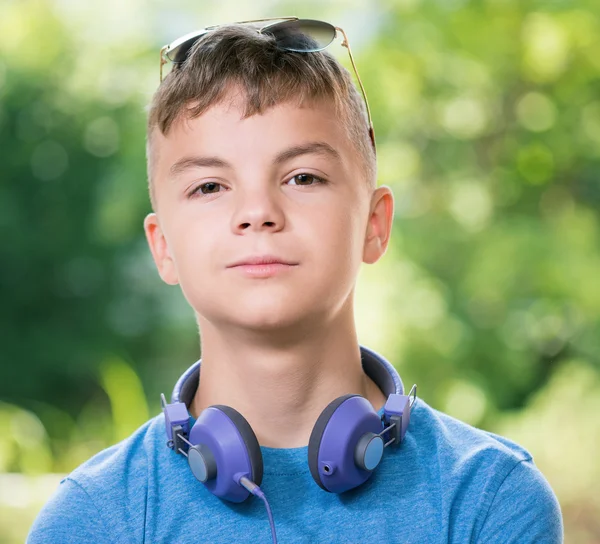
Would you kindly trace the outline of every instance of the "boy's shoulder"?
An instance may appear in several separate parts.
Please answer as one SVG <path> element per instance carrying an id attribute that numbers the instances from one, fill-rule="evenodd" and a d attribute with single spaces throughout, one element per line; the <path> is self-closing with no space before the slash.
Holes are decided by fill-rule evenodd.
<path id="1" fill-rule="evenodd" d="M 415 478 L 414 485 L 426 483 L 429 492 L 438 497 L 443 504 L 442 510 L 448 522 L 448 533 L 452 534 L 452 526 L 469 527 L 470 541 L 485 542 L 543 542 L 556 543 L 564 541 L 562 516 L 557 498 L 545 477 L 534 463 L 532 454 L 519 444 L 505 437 L 473 426 L 431 407 L 423 399 L 418 399 L 411 415 L 411 433 L 407 433 L 405 440 L 414 442 L 413 447 L 406 448 L 406 454 L 415 456 L 411 469 L 426 473 Z M 409 460 L 402 457 L 401 464 Z"/>
<path id="2" fill-rule="evenodd" d="M 397 455 L 385 456 L 384 470 L 405 479 L 410 472 L 411 483 L 415 485 L 425 484 L 432 489 L 436 487 L 445 500 L 453 500 L 451 496 L 466 498 L 497 490 L 511 472 L 520 464 L 529 464 L 539 472 L 533 463 L 533 457 L 529 451 L 514 441 L 489 431 L 475 427 L 454 417 L 434 408 L 421 398 L 418 398 L 412 410 L 409 428 Z"/>
<path id="3" fill-rule="evenodd" d="M 440 463 L 449 464 L 462 463 L 465 457 L 481 456 L 490 455 L 514 464 L 521 461 L 532 460 L 532 454 L 521 445 L 507 438 L 489 431 L 475 427 L 452 416 L 432 407 L 425 400 L 418 398 L 415 404 L 411 416 L 411 434 L 418 444 L 418 448 L 430 450 L 434 447 L 436 455 L 440 459 Z"/>
<path id="4" fill-rule="evenodd" d="M 167 440 L 164 428 L 164 417 L 160 414 L 147 421 L 126 438 L 115 444 L 102 450 L 74 469 L 67 477 L 86 485 L 92 485 L 96 482 L 105 481 L 112 478 L 119 482 L 126 478 L 133 481 L 143 481 L 147 475 L 151 453 L 155 452 L 156 446 L 161 437 L 160 433 L 161 429 L 165 445 Z"/>
<path id="5" fill-rule="evenodd" d="M 43 542 L 94 542 L 98 544 L 105 542 L 143 542 L 144 521 L 147 505 L 150 475 L 157 462 L 156 458 L 164 454 L 157 446 L 164 436 L 163 450 L 169 450 L 165 445 L 167 439 L 164 427 L 164 419 L 162 413 L 145 423 L 128 437 L 94 455 L 76 468 L 61 481 L 57 490 L 39 514 L 29 532 L 27 543 L 35 544 Z M 162 437 L 160 427 L 162 421 Z"/>

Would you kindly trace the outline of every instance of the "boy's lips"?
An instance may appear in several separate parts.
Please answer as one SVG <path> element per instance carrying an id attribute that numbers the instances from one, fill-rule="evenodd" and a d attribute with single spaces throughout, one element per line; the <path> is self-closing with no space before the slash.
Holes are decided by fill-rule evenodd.
<path id="1" fill-rule="evenodd" d="M 227 266 L 227 268 L 230 268 L 242 266 L 265 265 L 278 264 L 290 266 L 294 266 L 298 264 L 298 263 L 274 256 L 269 255 L 250 256 L 239 260 Z"/>
<path id="2" fill-rule="evenodd" d="M 290 261 L 279 257 L 268 255 L 252 256 L 241 259 L 227 266 L 227 268 L 238 270 L 248 277 L 255 278 L 265 278 L 273 276 L 278 273 L 286 271 L 291 269 L 299 264 L 298 262 Z"/>

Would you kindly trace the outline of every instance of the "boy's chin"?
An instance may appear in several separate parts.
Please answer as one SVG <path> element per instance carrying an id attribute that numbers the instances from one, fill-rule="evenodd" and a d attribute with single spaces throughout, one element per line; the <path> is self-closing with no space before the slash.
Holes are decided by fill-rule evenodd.
<path id="1" fill-rule="evenodd" d="M 309 330 L 313 326 L 318 326 L 319 317 L 315 311 L 315 305 L 307 305 L 305 300 L 295 303 L 283 304 L 279 301 L 262 300 L 244 304 L 237 304 L 230 307 L 214 320 L 210 319 L 215 324 L 219 323 L 223 327 L 259 334 L 267 334 L 271 333 L 284 334 L 288 333 L 292 335 L 299 334 Z"/>
<path id="2" fill-rule="evenodd" d="M 245 311 L 233 314 L 229 316 L 230 322 L 235 327 L 258 333 L 279 332 L 286 330 L 294 330 L 309 322 L 312 317 L 307 315 L 296 308 L 288 308 L 277 310 L 273 309 L 269 310 L 261 309 L 246 309 Z"/>

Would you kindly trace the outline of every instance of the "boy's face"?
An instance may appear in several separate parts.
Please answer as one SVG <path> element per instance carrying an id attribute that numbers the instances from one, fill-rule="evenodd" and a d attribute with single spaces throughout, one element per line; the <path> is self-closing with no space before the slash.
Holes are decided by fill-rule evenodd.
<path id="1" fill-rule="evenodd" d="M 143 226 L 162 280 L 170 284 L 179 283 L 186 298 L 197 314 L 214 324 L 260 330 L 279 329 L 327 320 L 337 313 L 352 291 L 360 262 L 375 262 L 385 250 L 391 226 L 392 200 L 388 188 L 370 189 L 364 177 L 361 160 L 329 102 L 323 101 L 300 107 L 290 103 L 275 106 L 262 113 L 242 120 L 243 104 L 232 94 L 230 99 L 214 106 L 195 119 L 174 123 L 166 138 L 156 130 L 153 136 L 153 175 L 157 214 L 149 214 Z M 243 264 L 262 257 L 272 258 L 281 264 L 259 265 Z M 379 209 L 379 215 L 373 220 L 373 208 Z"/>

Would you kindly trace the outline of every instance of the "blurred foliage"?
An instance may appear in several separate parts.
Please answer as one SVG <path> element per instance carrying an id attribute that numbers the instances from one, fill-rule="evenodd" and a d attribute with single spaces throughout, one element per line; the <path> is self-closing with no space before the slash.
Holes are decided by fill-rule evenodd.
<path id="1" fill-rule="evenodd" d="M 63 474 L 125 436 L 159 410 L 158 392 L 169 393 L 176 378 L 198 355 L 195 321 L 178 288 L 167 288 L 158 278 L 143 236 L 142 219 L 149 210 L 144 157 L 145 105 L 158 82 L 158 48 L 165 42 L 190 30 L 189 19 L 212 22 L 288 14 L 331 20 L 347 30 L 371 104 L 378 143 L 379 180 L 395 190 L 396 214 L 392 244 L 382 262 L 362 269 L 357 292 L 357 318 L 361 342 L 385 353 L 428 403 L 471 424 L 508 436 L 528 448 L 560 498 L 568 542 L 600 541 L 599 469 L 593 453 L 600 442 L 600 229 L 598 206 L 600 202 L 600 14 L 596 0 L 384 0 L 368 4 L 267 3 L 259 13 L 238 8 L 226 18 L 223 5 L 183 5 L 179 13 L 158 2 L 149 7 L 133 2 L 111 16 L 111 34 L 87 8 L 59 2 L 28 0 L 0 3 L 0 260 L 2 354 L 0 358 L 0 541 L 22 542 L 30 522 Z M 344 64 L 348 58 L 339 46 L 331 48 Z M 144 23 L 141 12 L 154 14 L 155 22 Z M 132 28 L 116 24 L 121 16 Z"/>

